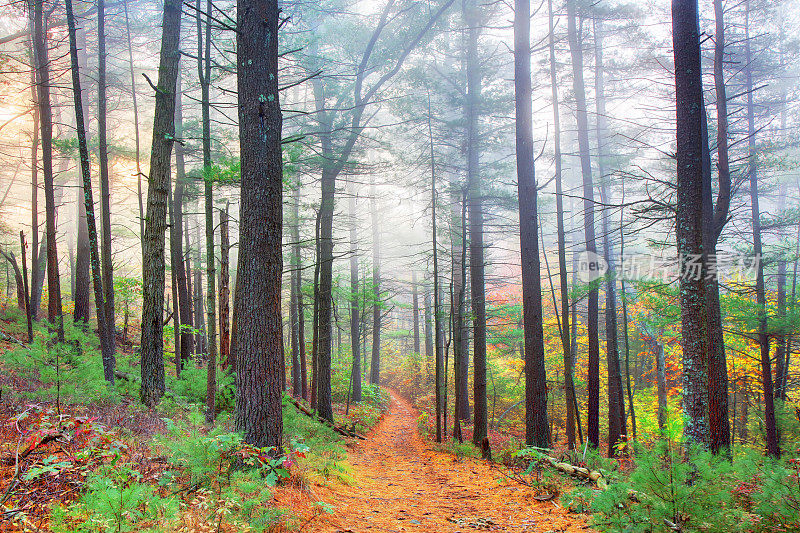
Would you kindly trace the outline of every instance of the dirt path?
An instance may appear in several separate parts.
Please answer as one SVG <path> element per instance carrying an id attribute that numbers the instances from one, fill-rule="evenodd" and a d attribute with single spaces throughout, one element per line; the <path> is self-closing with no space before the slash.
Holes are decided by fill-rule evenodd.
<path id="1" fill-rule="evenodd" d="M 319 518 L 307 526 L 306 530 L 322 532 L 430 532 L 445 533 L 479 531 L 527 531 L 531 532 L 586 531 L 585 522 L 579 517 L 568 513 L 553 502 L 536 502 L 531 490 L 507 480 L 485 462 L 471 459 L 457 461 L 453 455 L 435 452 L 427 449 L 417 430 L 416 413 L 406 400 L 392 393 L 390 410 L 365 441 L 360 442 L 349 451 L 349 461 L 356 470 L 356 483 L 352 486 L 337 485 L 322 490 L 320 496 L 334 507 L 334 514 Z"/>

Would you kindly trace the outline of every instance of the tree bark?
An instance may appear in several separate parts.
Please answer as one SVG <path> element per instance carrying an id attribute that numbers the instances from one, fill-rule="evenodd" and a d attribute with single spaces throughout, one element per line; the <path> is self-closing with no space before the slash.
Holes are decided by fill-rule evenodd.
<path id="1" fill-rule="evenodd" d="M 54 191 L 54 180 L 52 158 L 52 133 L 53 126 L 50 96 L 50 81 L 46 23 L 44 16 L 44 0 L 34 0 L 34 31 L 33 35 L 34 47 L 34 62 L 37 73 L 37 88 L 42 154 L 42 163 L 46 210 L 47 276 L 48 280 L 48 319 L 60 343 L 64 341 L 64 334 L 56 237 L 56 209 Z"/>
<path id="2" fill-rule="evenodd" d="M 227 203 L 225 209 L 220 211 L 220 274 L 219 307 L 220 340 L 219 353 L 220 364 L 223 369 L 228 369 L 230 365 L 229 357 L 230 353 L 230 295 L 229 256 L 230 245 L 229 234 L 229 219 L 228 206 Z"/>
<path id="3" fill-rule="evenodd" d="M 358 244 L 357 239 L 356 194 L 355 190 L 351 187 L 349 202 L 350 230 L 350 316 L 350 329 L 352 364 L 352 400 L 360 403 L 362 394 L 360 346 L 359 292 Z"/>
<path id="4" fill-rule="evenodd" d="M 550 442 L 549 427 L 547 417 L 547 390 L 542 313 L 542 302 L 538 226 L 538 197 L 533 148 L 530 26 L 530 0 L 516 0 L 514 14 L 514 70 L 516 125 L 516 152 L 523 302 L 523 316 L 525 347 L 524 355 L 526 422 L 526 445 L 549 449 Z M 478 409 L 476 401 L 476 422 L 478 417 Z"/>
<path id="5" fill-rule="evenodd" d="M 73 320 L 75 324 L 82 324 L 86 328 L 90 318 L 91 299 L 90 294 L 90 247 L 82 178 L 78 175 L 78 192 L 77 196 L 78 212 L 78 225 L 76 251 L 74 309 Z M 76 36 L 78 49 L 78 64 L 81 86 L 86 87 L 87 56 L 86 51 L 86 32 L 82 27 Z M 88 124 L 86 94 L 85 88 L 81 95 L 84 125 Z M 89 140 L 87 131 L 87 146 Z M 80 166 L 80 156 L 77 162 Z"/>
<path id="6" fill-rule="evenodd" d="M 414 351 L 417 355 L 421 353 L 420 333 L 420 320 L 419 307 L 418 286 L 417 282 L 416 271 L 412 271 L 412 309 L 413 329 Z"/>
<path id="7" fill-rule="evenodd" d="M 213 10 L 212 0 L 207 0 L 205 23 L 205 43 L 203 39 L 203 28 L 199 14 L 201 10 L 197 8 L 198 56 L 198 76 L 201 88 L 203 162 L 205 220 L 206 254 L 206 278 L 207 346 L 207 381 L 206 422 L 212 423 L 216 414 L 215 400 L 216 392 L 217 343 L 216 334 L 216 269 L 213 208 L 213 192 L 211 144 L 210 101 L 211 51 L 211 22 L 210 17 Z M 197 6 L 200 7 L 200 0 L 197 0 Z"/>
<path id="8" fill-rule="evenodd" d="M 94 288 L 98 330 L 100 340 L 101 354 L 105 380 L 112 385 L 115 380 L 115 361 L 113 345 L 109 336 L 109 329 L 106 324 L 105 310 L 99 247 L 90 174 L 90 160 L 84 120 L 84 115 L 79 67 L 76 30 L 71 0 L 65 0 L 69 31 L 72 82 L 73 86 L 73 94 L 78 140 L 87 224 L 93 287 Z"/>
<path id="9" fill-rule="evenodd" d="M 573 89 L 575 94 L 576 114 L 583 189 L 583 197 L 585 244 L 590 260 L 593 260 L 596 253 L 594 218 L 594 188 L 589 148 L 588 119 L 583 72 L 583 54 L 578 34 L 576 18 L 576 0 L 567 0 L 568 30 L 568 37 L 573 69 Z M 587 310 L 588 355 L 588 396 L 587 439 L 592 446 L 599 447 L 599 395 L 600 385 L 599 362 L 599 331 L 598 318 L 599 296 L 598 281 L 592 282 L 588 295 Z"/>
<path id="10" fill-rule="evenodd" d="M 165 272 L 164 241 L 166 229 L 166 211 L 171 168 L 170 164 L 175 132 L 176 85 L 178 76 L 181 3 L 177 0 L 165 0 L 163 13 L 162 34 L 158 81 L 155 91 L 155 109 L 147 199 L 146 221 L 144 243 L 142 329 L 141 336 L 141 397 L 144 404 L 151 408 L 159 402 L 164 393 L 163 325 Z"/>
<path id="11" fill-rule="evenodd" d="M 619 361 L 618 334 L 618 325 L 616 303 L 616 276 L 614 252 L 611 237 L 609 206 L 611 202 L 608 189 L 608 179 L 605 174 L 606 138 L 607 127 L 604 84 L 603 55 L 603 38 L 602 21 L 598 18 L 594 18 L 595 70 L 595 96 L 597 116 L 597 162 L 599 178 L 601 182 L 601 200 L 604 205 L 602 216 L 603 243 L 604 259 L 608 268 L 606 275 L 605 308 L 606 349 L 608 389 L 608 456 L 616 455 L 616 446 L 627 432 L 626 428 L 625 405 Z"/>
<path id="12" fill-rule="evenodd" d="M 106 62 L 105 21 L 105 0 L 98 0 L 97 4 L 98 50 L 98 149 L 99 175 L 101 202 L 101 250 L 103 285 L 106 324 L 108 328 L 112 349 L 115 349 L 116 341 L 112 250 L 111 227 L 111 209 L 107 136 Z"/>
<path id="13" fill-rule="evenodd" d="M 469 238 L 471 304 L 473 320 L 473 388 L 474 418 L 473 443 L 478 447 L 488 431 L 488 416 L 486 390 L 486 327 L 484 275 L 483 208 L 480 164 L 479 129 L 478 118 L 480 114 L 481 88 L 481 75 L 478 54 L 478 41 L 480 30 L 481 9 L 475 1 L 464 2 L 464 16 L 467 29 L 467 90 L 465 104 L 467 158 L 467 184 L 470 240 Z M 538 240 L 537 232 L 534 232 L 534 239 Z"/>
<path id="14" fill-rule="evenodd" d="M 753 96 L 754 89 L 752 71 L 752 59 L 749 29 L 750 1 L 745 1 L 745 68 L 747 99 L 748 153 L 748 177 L 750 185 L 752 224 L 755 260 L 757 264 L 756 297 L 759 310 L 759 321 L 758 340 L 760 347 L 762 388 L 764 403 L 764 419 L 767 453 L 776 458 L 780 456 L 774 408 L 774 396 L 770 355 L 770 339 L 767 327 L 766 294 L 765 287 L 759 200 L 757 156 L 756 148 L 755 107 Z"/>
<path id="15" fill-rule="evenodd" d="M 723 14 L 721 0 L 714 0 L 716 27 L 714 63 L 714 74 L 717 108 L 718 194 L 716 205 L 712 210 L 709 204 L 711 195 L 710 152 L 708 159 L 708 176 L 705 176 L 704 189 L 709 198 L 706 202 L 706 243 L 709 255 L 716 260 L 716 247 L 719 236 L 728 218 L 731 195 L 731 176 L 729 167 L 728 144 L 728 122 L 727 99 L 724 75 L 725 36 Z M 710 449 L 715 453 L 730 449 L 731 437 L 728 402 L 729 387 L 726 355 L 721 313 L 717 269 L 713 269 L 707 281 L 707 291 L 709 322 L 709 351 L 708 388 Z M 703 149 L 708 151 L 708 143 L 704 140 Z"/>
<path id="16" fill-rule="evenodd" d="M 707 443 L 709 434 L 707 414 L 706 394 L 708 351 L 706 334 L 707 320 L 707 309 L 705 288 L 706 260 L 703 238 L 704 222 L 702 126 L 703 116 L 703 102 L 697 0 L 672 0 L 672 21 L 675 70 L 677 120 L 677 187 L 676 232 L 678 257 L 681 265 L 680 278 L 680 299 L 682 323 L 683 371 L 683 408 L 687 421 L 683 433 L 689 440 L 702 444 Z"/>
<path id="17" fill-rule="evenodd" d="M 380 243 L 380 233 L 376 189 L 373 181 L 370 188 L 371 202 L 372 242 L 373 276 L 373 319 L 372 342 L 370 373 L 370 384 L 380 384 L 380 354 L 381 320 L 382 299 L 381 292 L 381 266 Z"/>
<path id="18" fill-rule="evenodd" d="M 237 8 L 237 69 L 241 175 L 240 245 L 234 314 L 237 318 L 233 356 L 236 363 L 236 429 L 243 433 L 246 442 L 257 447 L 274 446 L 279 453 L 282 442 L 281 379 L 281 355 L 283 344 L 281 309 L 282 245 L 282 202 L 281 115 L 278 86 L 278 41 L 279 9 L 277 0 L 239 0 Z"/>

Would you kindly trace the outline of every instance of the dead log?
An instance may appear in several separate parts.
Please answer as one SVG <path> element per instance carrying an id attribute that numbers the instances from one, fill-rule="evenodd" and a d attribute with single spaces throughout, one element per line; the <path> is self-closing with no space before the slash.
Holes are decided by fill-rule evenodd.
<path id="1" fill-rule="evenodd" d="M 308 409 L 293 397 L 286 395 L 287 400 L 301 412 L 307 416 L 329 427 L 337 433 L 344 436 L 355 438 L 362 440 L 366 440 L 366 437 L 363 436 L 342 426 L 337 426 L 326 419 L 323 418 Z"/>

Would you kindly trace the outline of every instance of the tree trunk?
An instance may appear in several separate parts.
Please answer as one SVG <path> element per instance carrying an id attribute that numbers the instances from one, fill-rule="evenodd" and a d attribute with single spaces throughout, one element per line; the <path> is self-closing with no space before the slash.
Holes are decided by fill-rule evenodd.
<path id="1" fill-rule="evenodd" d="M 473 442 L 477 447 L 488 433 L 488 419 L 486 388 L 486 329 L 484 271 L 483 216 L 482 194 L 479 161 L 480 151 L 479 142 L 478 118 L 480 114 L 481 84 L 481 77 L 478 53 L 478 41 L 480 30 L 480 8 L 474 0 L 464 4 L 464 16 L 468 34 L 466 55 L 467 71 L 467 90 L 465 102 L 467 165 L 467 181 L 469 224 L 469 238 L 471 304 L 473 320 L 473 387 L 474 419 Z M 535 231 L 533 239 L 539 239 Z"/>
<path id="2" fill-rule="evenodd" d="M 416 271 L 412 271 L 412 310 L 413 328 L 414 350 L 416 354 L 421 354 L 420 333 L 420 323 L 418 291 Z"/>
<path id="3" fill-rule="evenodd" d="M 683 433 L 688 439 L 701 444 L 708 443 L 707 396 L 706 391 L 708 360 L 708 350 L 705 329 L 707 322 L 707 309 L 705 288 L 706 260 L 703 240 L 704 222 L 702 144 L 703 102 L 697 0 L 672 0 L 672 18 L 675 71 L 677 118 L 677 189 L 676 232 L 678 256 L 681 263 L 680 296 L 682 323 L 683 370 L 683 408 L 687 421 Z"/>
<path id="4" fill-rule="evenodd" d="M 588 121 L 583 72 L 583 55 L 576 24 L 576 0 L 567 0 L 568 30 L 568 37 L 573 69 L 573 89 L 575 94 L 576 114 L 583 189 L 583 197 L 585 244 L 589 259 L 594 262 L 596 251 L 594 216 L 594 191 L 589 146 Z M 587 311 L 588 357 L 588 394 L 587 439 L 592 446 L 599 447 L 599 392 L 600 388 L 598 307 L 599 293 L 597 282 L 593 282 L 588 294 Z"/>
<path id="5" fill-rule="evenodd" d="M 47 272 L 48 282 L 48 319 L 57 336 L 59 342 L 64 342 L 64 333 L 61 300 L 56 234 L 56 212 L 52 158 L 52 132 L 53 126 L 50 96 L 50 84 L 47 33 L 45 25 L 43 0 L 33 0 L 34 4 L 34 62 L 37 73 L 37 86 L 42 154 L 42 162 L 46 211 Z"/>
<path id="6" fill-rule="evenodd" d="M 115 379 L 114 373 L 115 367 L 114 349 L 109 334 L 109 329 L 106 324 L 105 310 L 98 238 L 94 210 L 90 171 L 90 160 L 84 120 L 84 113 L 79 68 L 77 38 L 71 0 L 65 0 L 69 31 L 72 82 L 81 172 L 83 184 L 84 199 L 87 223 L 92 279 L 94 290 L 98 330 L 100 341 L 102 362 L 104 371 L 104 377 L 108 383 L 113 384 Z"/>
<path id="7" fill-rule="evenodd" d="M 176 166 L 174 186 L 170 188 L 168 200 L 170 203 L 170 225 L 169 229 L 170 247 L 170 259 L 172 267 L 175 272 L 177 286 L 180 328 L 180 359 L 184 362 L 190 359 L 193 349 L 193 336 L 191 332 L 193 327 L 190 282 L 185 263 L 182 237 L 184 233 L 189 234 L 181 230 L 184 226 L 183 205 L 185 185 L 185 168 L 183 148 L 178 142 L 174 147 Z M 175 130 L 177 138 L 182 138 L 183 134 L 181 79 L 179 75 L 176 81 L 175 108 Z"/>
<path id="8" fill-rule="evenodd" d="M 236 362 L 236 429 L 243 433 L 246 442 L 257 447 L 272 446 L 280 449 L 282 443 L 281 378 L 282 324 L 280 303 L 282 267 L 282 201 L 281 116 L 278 87 L 278 39 L 279 9 L 277 0 L 239 0 L 237 8 L 237 69 L 241 173 L 240 243 L 237 281 L 237 297 L 234 304 L 237 321 L 233 356 Z"/>
<path id="9" fill-rule="evenodd" d="M 30 44 L 32 57 L 35 67 L 31 69 L 31 88 L 33 108 L 33 136 L 31 144 L 31 249 L 30 304 L 28 308 L 32 321 L 38 319 L 42 289 L 43 272 L 41 271 L 39 257 L 39 222 L 38 191 L 39 185 L 38 180 L 39 158 L 38 152 L 40 141 L 39 137 L 40 127 L 40 110 L 38 92 L 38 70 L 35 66 L 36 58 L 34 39 L 34 9 L 32 4 L 34 0 L 30 0 L 29 11 L 30 19 L 29 23 L 31 38 Z"/>
<path id="10" fill-rule="evenodd" d="M 293 262 L 294 271 L 296 276 L 294 281 L 296 285 L 294 289 L 296 295 L 297 317 L 297 327 L 300 373 L 300 396 L 307 400 L 309 399 L 308 390 L 305 331 L 305 321 L 302 288 L 302 265 L 300 235 L 300 190 L 301 184 L 298 179 L 298 188 L 294 204 L 294 224 L 292 228 L 294 245 Z"/>
<path id="11" fill-rule="evenodd" d="M 749 31 L 750 2 L 746 0 L 745 37 L 745 67 L 747 99 L 748 153 L 748 174 L 750 189 L 752 221 L 755 260 L 757 264 L 756 297 L 759 310 L 759 321 L 758 340 L 760 347 L 761 361 L 762 388 L 764 403 L 764 419 L 767 453 L 776 458 L 780 456 L 774 408 L 774 396 L 770 355 L 770 338 L 767 329 L 766 296 L 765 287 L 759 202 L 755 118 L 753 94 L 754 90 L 752 71 L 752 61 Z"/>
<path id="12" fill-rule="evenodd" d="M 616 446 L 626 433 L 626 424 L 624 396 L 619 361 L 617 308 L 616 310 L 616 277 L 614 256 L 611 235 L 609 206 L 611 202 L 608 189 L 608 179 L 605 174 L 606 140 L 607 125 L 604 86 L 602 20 L 594 18 L 595 68 L 595 96 L 597 115 L 597 161 L 599 178 L 601 182 L 601 200 L 604 205 L 602 221 L 604 260 L 609 268 L 606 274 L 605 317 L 608 393 L 608 453 L 610 457 L 616 455 Z"/>
<path id="13" fill-rule="evenodd" d="M 538 222 L 537 186 L 535 174 L 532 121 L 532 102 L 530 34 L 530 0 L 515 0 L 514 50 L 516 129 L 516 153 L 523 299 L 523 314 L 525 345 L 524 355 L 526 423 L 526 445 L 549 449 L 550 437 L 547 416 L 547 391 L 542 313 L 542 303 Z M 476 425 L 478 417 L 478 406 L 476 401 Z M 475 278 L 473 274 L 473 289 L 475 286 Z"/>
<path id="14" fill-rule="evenodd" d="M 381 326 L 381 307 L 382 309 L 381 291 L 380 235 L 379 220 L 378 214 L 376 189 L 373 181 L 370 188 L 371 200 L 372 245 L 373 273 L 373 292 L 374 290 L 372 343 L 370 373 L 370 384 L 380 384 L 380 348 Z"/>
<path id="15" fill-rule="evenodd" d="M 136 82 L 132 49 L 132 43 L 128 10 L 128 2 L 123 2 L 125 17 L 127 42 L 129 66 L 131 85 L 131 91 L 134 119 L 135 149 L 137 180 L 139 219 L 140 239 L 142 242 L 142 251 L 144 250 L 143 241 L 145 226 L 142 180 L 143 174 L 141 168 L 140 139 Z M 180 322 L 176 315 L 176 322 Z M 176 329 L 176 335 L 178 334 Z"/>
<path id="16" fill-rule="evenodd" d="M 210 18 L 213 8 L 211 0 L 206 0 L 205 43 L 202 34 L 203 27 L 199 15 L 200 0 L 197 0 L 198 62 L 198 76 L 201 88 L 202 128 L 205 223 L 206 251 L 206 310 L 208 315 L 207 322 L 207 381 L 206 422 L 212 423 L 216 414 L 215 400 L 216 392 L 217 343 L 216 336 L 216 273 L 213 204 L 213 183 L 211 173 L 212 162 L 211 153 L 210 92 L 211 60 L 211 22 Z"/>
<path id="17" fill-rule="evenodd" d="M 105 24 L 105 0 L 97 0 L 98 46 L 98 145 L 99 178 L 101 201 L 101 247 L 102 269 L 104 300 L 106 324 L 108 328 L 112 349 L 115 349 L 116 341 L 112 251 L 111 236 L 111 212 L 107 135 L 106 61 Z"/>
<path id="18" fill-rule="evenodd" d="M 567 272 L 563 198 L 561 144 L 561 136 L 556 57 L 555 56 L 555 42 L 552 0 L 548 0 L 549 28 L 549 46 L 550 76 L 553 105 L 556 197 L 558 254 L 561 309 L 561 337 L 565 378 L 566 430 L 568 449 L 575 449 L 575 394 L 573 376 L 570 335 L 569 292 Z"/>
<path id="19" fill-rule="evenodd" d="M 78 224 L 76 252 L 74 310 L 73 319 L 74 323 L 81 324 L 86 328 L 90 318 L 91 307 L 90 288 L 90 248 L 82 178 L 78 175 L 78 191 L 77 195 L 78 213 Z M 76 36 L 78 49 L 78 68 L 82 87 L 86 87 L 87 56 L 86 49 L 86 32 L 82 27 Z M 84 126 L 89 122 L 87 115 L 88 106 L 86 101 L 87 91 L 84 89 L 81 95 Z M 87 131 L 87 146 L 89 140 Z M 80 157 L 77 164 L 80 165 Z"/>
<path id="20" fill-rule="evenodd" d="M 155 92 L 155 109 L 147 199 L 146 222 L 144 242 L 143 286 L 143 301 L 141 327 L 141 397 L 146 406 L 152 407 L 159 402 L 164 393 L 163 324 L 165 268 L 164 250 L 165 246 L 166 214 L 171 167 L 170 163 L 175 131 L 176 84 L 178 76 L 181 3 L 177 0 L 165 0 L 163 13 L 162 34 L 158 82 Z"/>
<path id="21" fill-rule="evenodd" d="M 229 258 L 230 243 L 229 236 L 229 221 L 228 206 L 227 203 L 225 209 L 220 211 L 220 274 L 219 307 L 220 340 L 219 353 L 220 364 L 223 369 L 228 369 L 230 365 L 229 357 L 230 353 L 230 291 Z"/>
<path id="22" fill-rule="evenodd" d="M 441 300 L 438 257 L 437 208 L 436 173 L 431 111 L 430 93 L 428 90 L 428 108 L 427 121 L 430 146 L 431 194 L 431 215 L 432 229 L 431 234 L 433 262 L 433 306 L 435 369 L 434 399 L 435 403 L 436 427 L 436 441 L 441 443 L 443 434 L 447 432 L 446 424 L 442 428 L 442 418 L 446 411 L 446 405 L 442 402 L 444 394 L 444 359 L 441 329 Z"/>
<path id="23" fill-rule="evenodd" d="M 711 182 L 710 155 L 707 139 L 703 144 L 703 148 L 708 154 L 707 170 L 704 176 L 704 190 L 708 198 L 704 215 L 706 219 L 706 230 L 705 237 L 708 256 L 716 259 L 716 247 L 719 236 L 728 218 L 731 194 L 731 179 L 728 154 L 728 122 L 727 99 L 724 75 L 724 52 L 725 42 L 723 12 L 720 0 L 714 0 L 716 22 L 715 49 L 714 60 L 714 74 L 717 105 L 717 138 L 719 191 L 716 206 L 711 209 Z M 729 449 L 731 444 L 731 436 L 728 406 L 729 385 L 724 338 L 720 305 L 719 286 L 716 267 L 709 274 L 706 285 L 709 323 L 708 330 L 709 361 L 707 393 L 709 405 L 709 423 L 710 449 L 715 453 Z"/>
<path id="24" fill-rule="evenodd" d="M 350 192 L 349 204 L 350 228 L 350 280 L 351 284 L 350 307 L 350 328 L 352 363 L 352 400 L 360 403 L 362 395 L 360 345 L 359 290 L 359 282 L 357 230 L 356 207 L 356 192 L 353 187 Z"/>

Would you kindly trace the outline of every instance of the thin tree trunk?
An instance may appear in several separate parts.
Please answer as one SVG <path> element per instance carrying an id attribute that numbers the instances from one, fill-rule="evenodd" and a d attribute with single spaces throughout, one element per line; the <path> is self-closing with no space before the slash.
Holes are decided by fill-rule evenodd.
<path id="1" fill-rule="evenodd" d="M 166 211 L 171 167 L 170 163 L 175 131 L 176 86 L 178 75 L 181 4 L 178 0 L 165 0 L 164 4 L 158 84 L 155 90 L 155 113 L 152 142 L 144 243 L 143 292 L 141 347 L 141 397 L 144 404 L 151 408 L 159 402 L 164 393 L 163 324 L 165 267 L 164 253 L 166 225 Z"/>
<path id="2" fill-rule="evenodd" d="M 293 233 L 294 249 L 293 257 L 296 288 L 295 286 L 297 311 L 297 327 L 300 373 L 300 396 L 307 400 L 309 399 L 308 390 L 305 331 L 305 320 L 302 289 L 302 264 L 300 238 L 300 190 L 301 184 L 298 180 L 298 188 L 294 204 L 294 219 L 295 223 L 292 228 Z"/>
<path id="3" fill-rule="evenodd" d="M 352 373 L 351 377 L 352 387 L 352 400 L 360 403 L 362 392 L 359 324 L 359 280 L 356 205 L 356 191 L 351 187 L 349 202 L 350 230 L 350 280 L 351 284 L 350 307 L 350 328 L 352 363 Z"/>
<path id="4" fill-rule="evenodd" d="M 569 291 L 567 273 L 563 197 L 561 143 L 561 131 L 558 90 L 557 71 L 552 0 L 548 0 L 549 28 L 549 46 L 550 76 L 553 106 L 554 122 L 554 136 L 555 166 L 557 225 L 558 254 L 561 309 L 561 337 L 565 378 L 566 430 L 568 449 L 575 449 L 575 396 L 570 336 Z"/>
<path id="5" fill-rule="evenodd" d="M 140 240 L 142 241 L 142 252 L 144 248 L 143 243 L 144 231 L 145 227 L 142 179 L 143 174 L 141 169 L 140 140 L 138 109 L 136 83 L 132 50 L 132 43 L 128 10 L 128 2 L 123 2 L 124 7 L 130 76 L 131 82 L 131 90 L 134 120 L 135 145 L 138 199 L 139 217 Z M 176 314 L 176 321 L 179 321 Z"/>
<path id="6" fill-rule="evenodd" d="M 567 0 L 568 30 L 568 38 L 572 61 L 573 77 L 573 88 L 575 95 L 577 126 L 583 188 L 584 225 L 586 250 L 591 261 L 595 259 L 596 249 L 594 219 L 594 189 L 589 148 L 588 121 L 583 72 L 583 55 L 576 22 L 576 0 Z M 588 355 L 588 394 L 587 439 L 592 446 L 599 447 L 599 396 L 600 384 L 599 361 L 599 328 L 598 323 L 599 291 L 596 281 L 591 287 L 588 294 L 587 313 Z"/>
<path id="7" fill-rule="evenodd" d="M 413 328 L 414 350 L 416 354 L 421 354 L 420 333 L 420 328 L 419 301 L 416 271 L 412 271 L 412 308 Z"/>
<path id="8" fill-rule="evenodd" d="M 111 208 L 109 174 L 107 135 L 106 63 L 105 22 L 105 0 L 97 0 L 98 50 L 98 149 L 99 175 L 101 202 L 101 250 L 103 285 L 106 324 L 108 328 L 112 349 L 115 349 L 116 341 L 112 252 L 111 235 Z"/>
<path id="9" fill-rule="evenodd" d="M 216 392 L 217 343 L 216 336 L 216 273 L 213 204 L 213 183 L 211 173 L 212 162 L 211 150 L 210 99 L 211 53 L 211 23 L 210 18 L 213 8 L 211 0 L 206 0 L 205 43 L 203 39 L 201 18 L 197 16 L 198 46 L 198 75 L 201 88 L 202 128 L 204 193 L 205 211 L 206 255 L 206 311 L 208 315 L 207 322 L 207 379 L 206 422 L 212 423 L 216 414 L 215 400 Z M 200 0 L 197 0 L 198 14 L 200 13 Z"/>
<path id="10" fill-rule="evenodd" d="M 480 30 L 480 8 L 476 2 L 471 1 L 464 4 L 464 15 L 467 28 L 467 91 L 465 104 L 467 159 L 467 182 L 469 217 L 469 240 L 471 303 L 473 322 L 473 387 L 474 419 L 473 442 L 477 447 L 487 435 L 488 425 L 486 370 L 486 328 L 484 272 L 483 215 L 481 175 L 479 164 L 480 149 L 478 118 L 480 114 L 481 84 L 481 77 L 478 53 L 478 41 Z M 537 232 L 534 232 L 533 239 L 538 240 Z"/>
<path id="11" fill-rule="evenodd" d="M 43 271 L 41 271 L 39 257 L 39 222 L 38 191 L 39 185 L 38 181 L 39 159 L 38 153 L 40 142 L 39 136 L 40 130 L 40 109 L 38 91 L 38 71 L 36 67 L 36 55 L 34 41 L 34 11 L 32 3 L 36 0 L 30 0 L 31 4 L 29 8 L 30 18 L 29 22 L 31 38 L 30 42 L 31 60 L 35 66 L 31 70 L 31 88 L 33 108 L 33 136 L 31 146 L 31 269 L 30 285 L 31 289 L 29 310 L 32 320 L 38 320 L 42 290 Z"/>
<path id="12" fill-rule="evenodd" d="M 220 364 L 223 369 L 228 369 L 230 365 L 229 357 L 230 353 L 230 291 L 229 258 L 230 243 L 229 236 L 229 221 L 228 206 L 227 203 L 225 209 L 220 211 L 220 274 L 219 307 L 220 340 L 219 353 Z"/>
<path id="13" fill-rule="evenodd" d="M 23 275 L 25 312 L 26 316 L 28 339 L 29 344 L 33 342 L 33 319 L 30 310 L 30 295 L 26 257 L 26 246 L 24 235 L 24 231 L 20 230 L 20 234 L 21 254 Z"/>
<path id="14" fill-rule="evenodd" d="M 722 5 L 720 0 L 714 0 L 716 27 L 714 63 L 714 73 L 717 108 L 718 199 L 713 210 L 710 206 L 711 186 L 710 152 L 706 140 L 703 144 L 703 149 L 708 151 L 707 171 L 704 182 L 705 193 L 709 198 L 706 202 L 706 243 L 708 255 L 716 260 L 716 247 L 719 236 L 728 218 L 731 194 L 731 179 L 728 154 L 728 122 L 727 99 L 724 75 L 725 36 Z M 709 337 L 708 388 L 710 449 L 715 453 L 729 449 L 731 444 L 731 435 L 728 404 L 729 385 L 724 337 L 720 304 L 719 285 L 716 267 L 707 280 L 707 293 L 709 320 L 708 333 Z"/>
<path id="15" fill-rule="evenodd" d="M 114 376 L 115 362 L 114 351 L 106 321 L 99 248 L 90 173 L 90 162 L 84 117 L 78 57 L 77 38 L 71 0 L 65 0 L 69 31 L 72 83 L 80 159 L 89 242 L 93 286 L 94 288 L 98 330 L 100 341 L 102 362 L 104 371 L 104 377 L 108 383 L 113 384 L 115 380 Z"/>
<path id="16" fill-rule="evenodd" d="M 431 110 L 430 92 L 428 90 L 428 106 L 427 120 L 430 148 L 431 194 L 431 215 L 432 229 L 431 234 L 433 262 L 433 306 L 434 322 L 435 382 L 434 386 L 436 425 L 436 441 L 441 443 L 443 434 L 447 432 L 446 424 L 442 428 L 442 418 L 446 411 L 446 404 L 442 403 L 443 398 L 444 368 L 443 361 L 441 325 L 441 300 L 438 257 L 437 208 L 436 172 Z M 460 440 L 460 436 L 453 435 Z"/>
<path id="17" fill-rule="evenodd" d="M 373 320 L 371 361 L 370 370 L 370 384 L 380 384 L 380 348 L 381 326 L 381 310 L 382 306 L 381 293 L 380 233 L 376 191 L 374 182 L 372 182 L 370 187 L 371 201 L 371 213 L 372 233 L 373 285 L 374 296 L 373 307 Z"/>
<path id="18" fill-rule="evenodd" d="M 56 333 L 58 342 L 64 342 L 64 334 L 56 237 L 56 212 L 52 158 L 52 132 L 53 126 L 50 96 L 50 83 L 47 35 L 44 18 L 44 0 L 34 0 L 34 54 L 37 73 L 37 90 L 39 113 L 46 216 L 47 267 L 48 287 L 48 320 Z"/>
<path id="19" fill-rule="evenodd" d="M 602 20 L 593 18 L 595 53 L 595 96 L 597 116 L 597 161 L 599 178 L 601 182 L 601 200 L 605 206 L 601 217 L 602 223 L 604 259 L 608 269 L 606 275 L 605 310 L 606 348 L 608 391 L 608 456 L 616 455 L 616 446 L 626 433 L 625 405 L 619 361 L 618 334 L 618 325 L 616 303 L 616 274 L 610 224 L 608 180 L 605 174 L 606 140 L 607 125 L 604 86 Z"/>
<path id="20" fill-rule="evenodd" d="M 746 7 L 745 30 L 745 67 L 747 99 L 748 153 L 748 175 L 750 186 L 752 221 L 755 260 L 757 264 L 756 293 L 757 304 L 759 308 L 759 324 L 758 339 L 760 347 L 761 361 L 762 388 L 764 403 L 764 419 L 767 453 L 776 458 L 780 456 L 774 408 L 774 396 L 770 355 L 770 338 L 767 329 L 766 295 L 765 287 L 759 202 L 757 158 L 755 136 L 756 136 L 753 94 L 752 60 L 749 28 L 750 4 L 748 0 L 744 3 Z"/>

